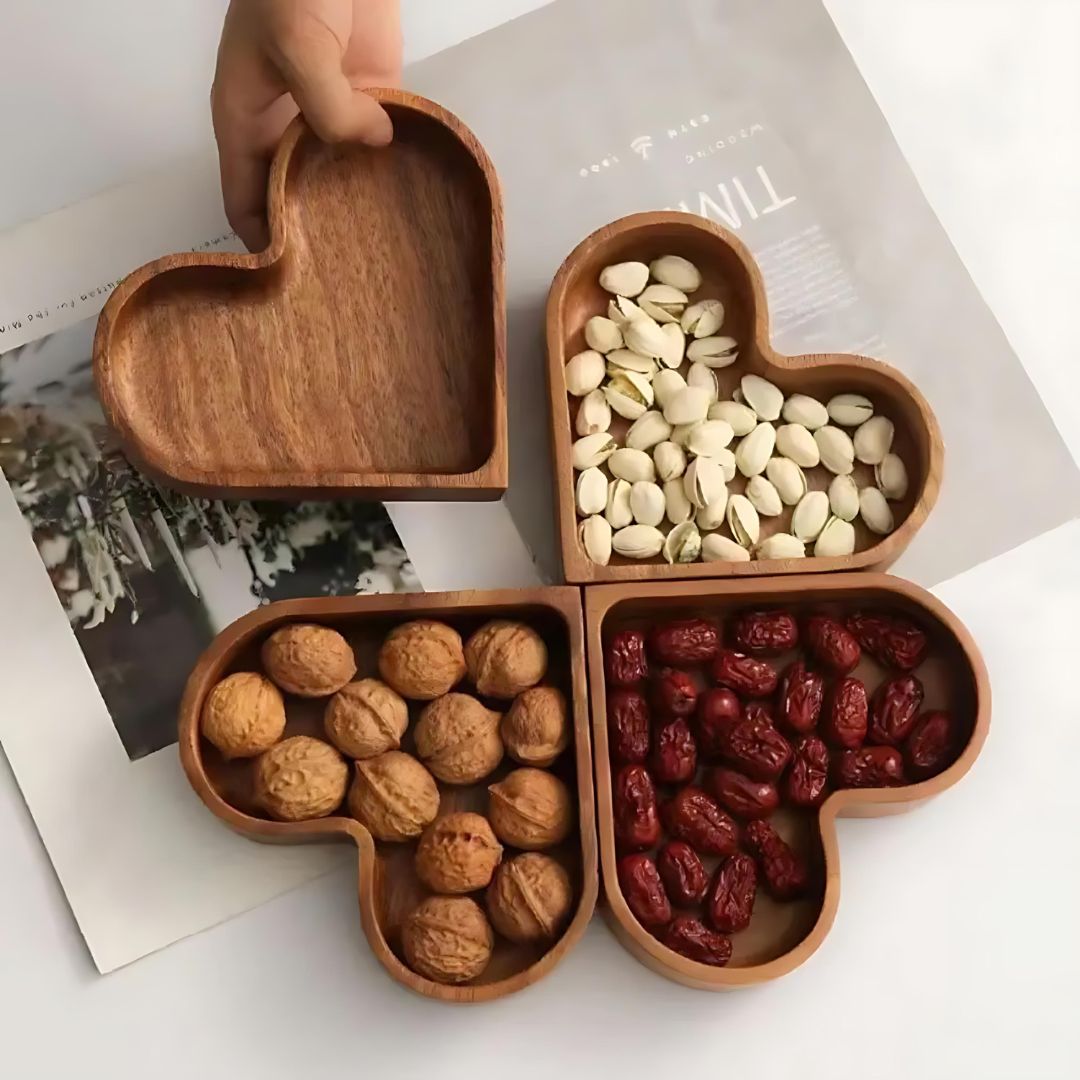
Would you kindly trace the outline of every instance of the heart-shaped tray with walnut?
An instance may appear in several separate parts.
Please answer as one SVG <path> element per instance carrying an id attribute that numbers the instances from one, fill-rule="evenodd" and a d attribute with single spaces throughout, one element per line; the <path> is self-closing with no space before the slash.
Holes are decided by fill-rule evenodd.
<path id="1" fill-rule="evenodd" d="M 430 101 L 398 90 L 372 90 L 392 118 L 396 137 L 387 149 L 322 144 L 299 119 L 287 130 L 273 160 L 268 189 L 269 246 L 258 254 L 194 253 L 170 255 L 136 270 L 115 289 L 100 318 L 94 348 L 95 377 L 104 412 L 133 462 L 168 484 L 201 495 L 303 498 L 316 495 L 384 499 L 495 499 L 507 487 L 503 214 L 495 169 L 475 137 L 456 117 Z"/>
<path id="2" fill-rule="evenodd" d="M 762 276 L 746 247 L 733 235 L 703 218 L 679 212 L 645 212 L 622 218 L 592 233 L 568 256 L 552 282 L 547 308 L 548 379 L 553 437 L 554 480 L 562 561 L 566 579 L 583 584 L 635 580 L 801 573 L 888 567 L 908 544 L 935 503 L 941 482 L 943 450 L 938 423 L 920 391 L 897 370 L 867 357 L 845 354 L 787 356 L 777 353 L 770 344 L 767 299 Z M 834 395 L 857 394 L 869 399 L 877 413 L 892 422 L 892 452 L 906 467 L 905 491 L 883 511 L 894 527 L 885 535 L 871 531 L 859 517 L 855 517 L 853 551 L 840 555 L 813 555 L 814 541 L 806 543 L 806 557 L 773 557 L 756 553 L 738 560 L 668 562 L 660 552 L 638 559 L 615 553 L 599 564 L 586 553 L 575 492 L 574 443 L 586 433 L 579 423 L 583 397 L 568 394 L 566 362 L 589 348 L 584 329 L 592 316 L 606 316 L 614 296 L 598 281 L 604 268 L 630 261 L 648 264 L 669 254 L 688 260 L 700 271 L 701 283 L 683 301 L 719 300 L 724 308 L 723 325 L 712 333 L 733 338 L 738 358 L 727 366 L 714 366 L 715 392 L 721 402 L 737 398 L 743 376 L 758 375 L 779 388 L 785 398 L 799 393 L 827 403 Z M 792 505 L 787 503 L 777 515 L 757 517 L 758 541 L 791 528 Z M 834 477 L 822 464 L 803 469 L 805 490 L 825 491 Z M 875 489 L 874 467 L 857 459 L 849 472 L 858 488 Z M 630 420 L 614 411 L 608 427 L 618 446 L 625 446 Z M 725 498 L 744 492 L 748 478 L 731 466 Z M 731 535 L 722 517 L 701 527 L 727 537 Z M 652 384 L 665 366 L 658 362 L 643 377 Z M 651 389 L 646 387 L 647 409 L 661 411 Z M 669 511 L 658 526 L 665 535 L 673 528 Z M 683 358 L 675 369 L 688 378 L 691 361 Z M 761 418 L 783 426 L 788 417 Z M 600 468 L 611 481 L 610 464 L 602 461 Z M 612 518 L 616 530 L 629 521 Z M 667 439 L 680 439 L 678 428 Z M 606 356 L 610 376 L 612 356 Z"/>

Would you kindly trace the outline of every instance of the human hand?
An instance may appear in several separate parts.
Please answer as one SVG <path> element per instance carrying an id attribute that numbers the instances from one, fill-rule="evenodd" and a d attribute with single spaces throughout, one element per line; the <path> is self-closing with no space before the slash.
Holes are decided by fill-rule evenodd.
<path id="1" fill-rule="evenodd" d="M 223 27 L 211 97 L 213 124 L 218 146 L 223 197 L 228 220 L 250 251 L 260 250 L 267 245 L 266 192 L 270 157 L 287 125 L 300 111 L 317 135 L 326 142 L 357 141 L 374 146 L 386 145 L 392 138 L 392 125 L 386 112 L 362 91 L 367 87 L 397 85 L 401 77 L 402 46 L 398 0 L 231 0 Z"/>

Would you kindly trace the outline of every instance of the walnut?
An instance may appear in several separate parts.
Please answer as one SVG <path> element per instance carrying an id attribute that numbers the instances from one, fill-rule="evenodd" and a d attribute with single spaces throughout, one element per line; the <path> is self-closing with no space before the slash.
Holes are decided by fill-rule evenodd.
<path id="1" fill-rule="evenodd" d="M 437 816 L 440 798 L 436 784 L 430 773 L 412 755 L 399 751 L 389 751 L 377 757 L 356 762 L 354 779 L 349 791 L 348 804 L 351 814 L 379 840 L 404 841 L 419 835 Z"/>
<path id="2" fill-rule="evenodd" d="M 339 690 L 356 675 L 356 662 L 351 648 L 343 636 L 330 628 L 313 624 L 291 624 L 279 628 L 264 642 L 261 652 L 262 664 L 270 678 L 285 691 L 303 697 L 320 697 L 329 695 Z"/>
<path id="3" fill-rule="evenodd" d="M 437 778 L 451 784 L 469 784 L 484 778 L 497 767 L 503 757 L 503 747 L 499 732 L 500 714 L 487 708 L 471 695 L 460 693 L 449 693 L 432 702 L 423 709 L 414 731 L 417 754 Z"/>
<path id="4" fill-rule="evenodd" d="M 469 981 L 482 973 L 489 962 L 494 945 L 494 936 L 484 912 L 476 902 L 467 897 L 432 896 L 426 899 L 406 918 L 402 930 L 402 945 L 407 964 L 420 975 L 441 983 L 457 984 Z"/>
<path id="5" fill-rule="evenodd" d="M 485 896 L 491 923 L 501 935 L 514 943 L 530 943 L 555 940 L 570 914 L 573 902 L 573 889 L 567 872 L 556 860 L 544 854 L 526 851 L 498 867 Z"/>
<path id="6" fill-rule="evenodd" d="M 417 620 L 395 627 L 384 641 L 378 656 L 378 665 L 381 676 L 392 688 L 405 697 L 420 700 L 432 700 L 448 692 L 464 676 L 466 668 L 460 635 L 448 625 L 432 620 Z"/>
<path id="7" fill-rule="evenodd" d="M 569 744 L 569 729 L 566 701 L 562 693 L 553 687 L 536 687 L 525 691 L 516 698 L 501 724 L 501 735 L 505 748 L 512 758 L 521 764 L 539 767 L 550 766 Z"/>
<path id="8" fill-rule="evenodd" d="M 273 746 L 256 760 L 254 775 L 254 791 L 256 802 L 272 817 L 282 821 L 297 821 L 328 816 L 340 805 L 345 794 L 348 777 L 348 766 L 334 747 L 318 739 L 302 735 L 288 738 Z"/>
<path id="9" fill-rule="evenodd" d="M 486 819 L 479 814 L 468 812 L 454 812 L 439 818 L 425 830 L 417 848 L 415 863 L 418 878 L 434 892 L 454 894 L 471 892 L 486 887 L 501 859 L 503 850 Z"/>
<path id="10" fill-rule="evenodd" d="M 497 836 L 506 844 L 526 850 L 538 850 L 558 844 L 570 833 L 574 819 L 574 810 L 570 794 L 565 784 L 549 772 L 533 768 L 520 768 L 510 773 L 500 782 L 489 787 L 489 819 Z"/>
<path id="11" fill-rule="evenodd" d="M 273 683 L 258 673 L 240 672 L 228 676 L 214 686 L 205 700 L 200 719 L 201 733 L 228 759 L 255 756 L 272 746 L 282 735 L 286 722 L 284 702 L 281 693 Z"/>
<path id="12" fill-rule="evenodd" d="M 326 733 L 339 750 L 353 758 L 366 759 L 399 747 L 408 724 L 408 711 L 405 700 L 378 679 L 367 678 L 349 683 L 336 693 L 328 704 L 324 719 Z"/>
<path id="13" fill-rule="evenodd" d="M 465 657 L 470 677 L 479 693 L 486 696 L 509 699 L 539 682 L 547 671 L 547 649 L 541 637 L 524 623 L 504 620 L 494 620 L 484 625 L 471 636 L 466 644 Z"/>

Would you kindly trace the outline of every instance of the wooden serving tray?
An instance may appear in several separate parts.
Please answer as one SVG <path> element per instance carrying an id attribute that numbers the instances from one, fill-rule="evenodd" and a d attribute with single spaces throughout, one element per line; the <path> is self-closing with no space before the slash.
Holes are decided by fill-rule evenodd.
<path id="1" fill-rule="evenodd" d="M 567 580 L 580 583 L 802 573 L 888 567 L 906 547 L 936 501 L 942 475 L 943 447 L 938 424 L 926 400 L 912 383 L 893 368 L 869 358 L 847 354 L 781 355 L 771 348 L 764 280 L 747 248 L 733 235 L 699 216 L 667 211 L 635 214 L 615 221 L 591 234 L 567 257 L 550 287 L 546 320 L 549 392 L 553 433 L 554 479 L 563 569 Z M 596 280 L 604 266 L 630 260 L 647 262 L 664 254 L 682 255 L 694 262 L 703 275 L 703 285 L 690 300 L 717 297 L 727 309 L 722 334 L 733 336 L 740 343 L 737 363 L 716 372 L 722 399 L 729 397 L 743 375 L 752 372 L 773 381 L 786 395 L 799 391 L 823 400 L 843 391 L 867 394 L 896 425 L 894 449 L 905 461 L 911 482 L 906 500 L 892 505 L 898 525 L 888 537 L 876 537 L 857 519 L 855 554 L 845 557 L 737 562 L 700 562 L 670 565 L 661 556 L 639 562 L 613 554 L 609 566 L 600 566 L 590 561 L 579 541 L 571 453 L 578 400 L 567 396 L 563 369 L 570 357 L 586 348 L 583 330 L 588 317 L 606 312 L 609 297 Z M 832 477 L 822 466 L 806 470 L 810 490 L 826 488 Z M 873 483 L 872 468 L 857 462 L 854 476 L 860 487 Z M 778 530 L 781 518 L 761 518 L 762 538 Z M 616 415 L 611 429 L 621 442 L 629 423 Z M 740 474 L 727 486 L 732 494 L 743 490 L 744 481 Z"/>
<path id="2" fill-rule="evenodd" d="M 94 347 L 95 379 L 106 416 L 133 462 L 152 475 L 189 493 L 218 497 L 360 497 L 368 499 L 495 499 L 508 486 L 503 222 L 499 188 L 493 166 L 475 136 L 454 116 L 429 100 L 397 90 L 372 90 L 394 120 L 395 140 L 387 149 L 321 144 L 299 119 L 287 130 L 274 159 L 268 185 L 269 247 L 259 254 L 175 254 L 137 269 L 113 292 L 100 317 Z"/>
<path id="3" fill-rule="evenodd" d="M 526 987 L 547 974 L 580 939 L 595 907 L 598 889 L 596 834 L 580 594 L 575 588 L 558 587 L 539 589 L 291 600 L 265 606 L 235 622 L 215 639 L 190 676 L 180 710 L 179 740 L 182 763 L 192 786 L 210 810 L 230 827 L 255 840 L 271 843 L 302 843 L 334 840 L 355 843 L 358 850 L 359 904 L 362 926 L 373 952 L 392 977 L 409 989 L 436 999 L 457 1002 L 488 1001 Z M 577 835 L 547 852 L 563 864 L 575 885 L 577 904 L 574 916 L 558 941 L 548 949 L 512 944 L 499 937 L 489 967 L 476 981 L 464 986 L 441 985 L 412 972 L 399 957 L 399 937 L 401 922 L 425 894 L 413 870 L 414 844 L 377 843 L 359 822 L 342 814 L 306 822 L 282 823 L 270 820 L 254 807 L 250 788 L 251 760 L 226 761 L 199 734 L 199 719 L 207 693 L 222 677 L 236 670 L 258 670 L 258 651 L 262 641 L 277 627 L 295 621 L 315 621 L 339 630 L 350 641 L 359 664 L 358 678 L 375 672 L 375 656 L 384 636 L 395 625 L 422 616 L 447 622 L 464 636 L 492 617 L 524 619 L 541 634 L 549 650 L 549 670 L 544 682 L 563 690 L 572 711 L 573 744 L 552 767 L 577 795 L 578 825 Z M 516 765 L 506 760 L 492 776 L 468 788 L 440 784 L 441 813 L 457 810 L 486 811 L 486 788 Z M 303 700 L 289 697 L 286 735 L 312 734 L 323 738 L 322 716 L 327 699 Z M 418 706 L 409 703 L 413 721 Z"/>
<path id="4" fill-rule="evenodd" d="M 585 590 L 589 683 L 593 722 L 601 862 L 608 920 L 619 938 L 638 960 L 669 979 L 699 989 L 724 990 L 753 985 L 792 972 L 818 949 L 833 923 L 840 897 L 840 856 L 835 825 L 837 817 L 875 817 L 909 810 L 952 786 L 971 768 L 986 738 L 990 713 L 990 686 L 984 663 L 969 633 L 952 612 L 922 588 L 887 575 L 866 573 L 700 582 L 640 583 L 593 587 Z M 777 903 L 759 889 L 750 928 L 734 936 L 734 953 L 729 966 L 718 968 L 694 962 L 668 949 L 641 927 L 628 908 L 617 881 L 612 809 L 612 777 L 608 746 L 603 641 L 616 630 L 694 615 L 715 619 L 756 606 L 776 606 L 799 613 L 828 609 L 833 605 L 880 609 L 914 617 L 930 636 L 930 652 L 917 673 L 926 690 L 924 709 L 948 707 L 967 724 L 967 740 L 955 763 L 934 778 L 902 787 L 837 791 L 827 797 L 815 816 L 781 808 L 768 819 L 819 868 L 820 891 L 805 900 Z M 876 665 L 865 657 L 854 675 L 864 678 Z M 772 658 L 781 669 L 787 658 Z"/>

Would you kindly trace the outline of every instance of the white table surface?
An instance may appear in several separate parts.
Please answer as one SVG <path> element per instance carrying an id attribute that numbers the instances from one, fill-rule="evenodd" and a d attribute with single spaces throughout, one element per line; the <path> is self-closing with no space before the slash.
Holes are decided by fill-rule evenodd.
<path id="1" fill-rule="evenodd" d="M 42 1077 L 312 1077 L 320 1075 L 477 1076 L 486 1066 L 508 1076 L 563 1075 L 930 1078 L 1080 1076 L 1080 919 L 1077 915 L 1080 709 L 1066 687 L 1080 656 L 1080 526 L 1074 523 L 938 589 L 965 620 L 987 655 L 995 697 L 992 735 L 973 775 L 934 804 L 901 818 L 841 823 L 844 893 L 835 928 L 816 957 L 778 985 L 732 995 L 696 994 L 656 977 L 625 954 L 598 919 L 558 971 L 525 994 L 482 1008 L 452 1009 L 412 997 L 383 976 L 361 938 L 351 874 L 334 874 L 102 979 L 95 973 L 8 768 L 0 757 L 0 1075 L 18 1080 Z M 827 0 L 828 7 L 953 240 L 1023 358 L 1075 453 L 1080 449 L 1080 400 L 1075 329 L 1080 107 L 1080 2 L 1070 0 Z M 0 11 L 0 229 L 53 209 L 201 145 L 205 139 L 206 97 L 222 0 L 6 1 Z M 536 1 L 405 2 L 409 56 L 418 57 L 534 6 Z M 988 489 L 1008 513 L 1007 494 Z"/>

